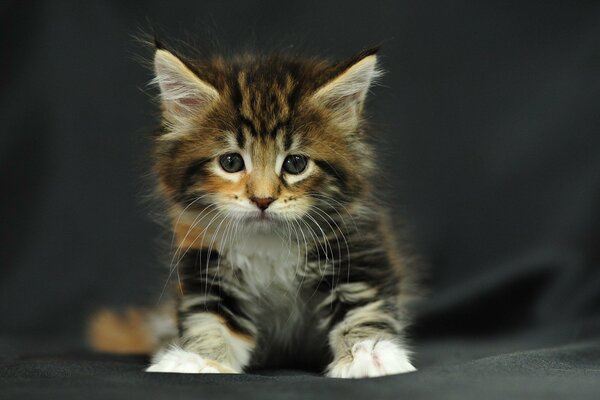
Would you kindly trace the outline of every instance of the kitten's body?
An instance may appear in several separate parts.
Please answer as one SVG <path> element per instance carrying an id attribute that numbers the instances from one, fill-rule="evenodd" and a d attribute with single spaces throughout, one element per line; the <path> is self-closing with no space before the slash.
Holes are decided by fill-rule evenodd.
<path id="1" fill-rule="evenodd" d="M 155 170 L 159 179 L 159 193 L 167 201 L 177 247 L 171 267 L 178 277 L 177 304 L 178 336 L 155 356 L 150 372 L 235 372 L 264 367 L 319 368 L 336 377 L 374 376 L 413 371 L 402 341 L 406 322 L 405 301 L 409 295 L 409 258 L 397 251 L 372 185 L 375 162 L 362 116 L 364 99 L 373 78 L 378 75 L 375 52 L 366 52 L 343 64 L 279 56 L 261 57 L 247 56 L 227 62 L 220 58 L 202 61 L 184 61 L 170 52 L 158 47 L 155 57 L 156 82 L 160 85 L 164 128 L 156 143 Z"/>

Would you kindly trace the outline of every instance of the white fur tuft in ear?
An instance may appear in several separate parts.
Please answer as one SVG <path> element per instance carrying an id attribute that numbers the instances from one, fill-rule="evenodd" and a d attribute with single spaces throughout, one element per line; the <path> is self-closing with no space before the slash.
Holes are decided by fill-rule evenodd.
<path id="1" fill-rule="evenodd" d="M 336 122 L 347 129 L 352 129 L 356 127 L 361 113 L 366 95 L 373 81 L 383 74 L 377 67 L 377 57 L 374 53 L 361 59 L 317 90 L 312 99 L 317 105 L 326 107 L 331 111 Z"/>
<path id="2" fill-rule="evenodd" d="M 192 113 L 196 113 L 204 111 L 214 102 L 219 99 L 219 94 L 213 86 L 203 81 L 193 72 L 178 58 L 170 52 L 162 49 L 157 49 L 155 55 L 154 60 L 155 78 L 153 82 L 159 86 L 160 90 L 160 96 L 167 112 L 178 117 L 184 117 Z"/>

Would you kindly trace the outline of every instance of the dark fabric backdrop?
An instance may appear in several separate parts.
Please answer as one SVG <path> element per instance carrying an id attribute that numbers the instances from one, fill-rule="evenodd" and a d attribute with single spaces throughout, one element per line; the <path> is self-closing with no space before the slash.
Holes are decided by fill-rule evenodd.
<path id="1" fill-rule="evenodd" d="M 203 398 L 337 396 L 388 398 L 504 398 L 517 395 L 527 398 L 597 398 L 600 391 L 600 5 L 597 1 L 545 2 L 321 1 L 240 1 L 56 2 L 1 1 L 0 12 L 0 395 L 141 398 L 148 396 Z M 148 136 L 156 120 L 146 84 L 151 76 L 138 60 L 149 53 L 131 37 L 152 26 L 184 41 L 190 33 L 201 42 L 216 41 L 227 50 L 242 44 L 292 46 L 333 57 L 347 57 L 368 46 L 383 43 L 381 62 L 388 74 L 373 91 L 369 107 L 381 141 L 382 186 L 386 186 L 397 223 L 404 220 L 412 227 L 415 247 L 428 262 L 427 294 L 411 332 L 419 373 L 357 382 L 333 381 L 299 372 L 281 371 L 245 376 L 167 376 L 143 374 L 144 358 L 97 356 L 86 352 L 82 334 L 85 317 L 98 305 L 154 304 L 164 280 L 156 243 L 159 233 L 145 206 Z"/>

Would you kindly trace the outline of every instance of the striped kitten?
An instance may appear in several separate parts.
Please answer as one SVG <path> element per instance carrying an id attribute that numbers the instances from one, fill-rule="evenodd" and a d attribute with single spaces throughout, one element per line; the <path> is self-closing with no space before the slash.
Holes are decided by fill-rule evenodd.
<path id="1" fill-rule="evenodd" d="M 409 259 L 398 251 L 372 184 L 376 163 L 362 117 L 365 98 L 372 82 L 379 76 L 376 50 L 366 51 L 342 64 L 280 55 L 189 60 L 157 44 L 154 60 L 155 81 L 160 89 L 163 128 L 155 143 L 155 167 L 159 192 L 168 204 L 177 250 L 173 256 L 172 273 L 179 278 L 176 293 L 178 335 L 156 353 L 148 372 L 217 373 L 242 372 L 250 368 L 282 367 L 301 368 L 318 367 L 331 377 L 353 378 L 402 373 L 414 370 L 403 342 L 403 330 L 407 324 L 404 304 L 409 292 Z"/>

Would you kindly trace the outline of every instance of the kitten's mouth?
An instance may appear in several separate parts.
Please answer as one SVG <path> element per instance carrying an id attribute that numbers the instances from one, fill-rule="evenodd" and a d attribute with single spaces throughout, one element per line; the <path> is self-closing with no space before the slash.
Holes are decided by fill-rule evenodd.
<path id="1" fill-rule="evenodd" d="M 245 218 L 244 225 L 251 229 L 257 233 L 268 233 L 273 231 L 276 227 L 277 223 L 277 220 L 271 213 L 259 212 L 257 213 L 253 213 L 249 215 Z"/>
<path id="2" fill-rule="evenodd" d="M 253 221 L 262 222 L 266 222 L 273 221 L 274 219 L 273 215 L 264 211 L 261 211 L 248 217 L 248 220 Z"/>
<path id="3" fill-rule="evenodd" d="M 279 220 L 275 214 L 266 212 L 261 211 L 259 212 L 250 214 L 246 217 L 245 222 L 249 225 L 262 230 L 264 229 L 271 230 L 278 224 Z"/>

